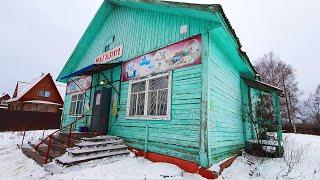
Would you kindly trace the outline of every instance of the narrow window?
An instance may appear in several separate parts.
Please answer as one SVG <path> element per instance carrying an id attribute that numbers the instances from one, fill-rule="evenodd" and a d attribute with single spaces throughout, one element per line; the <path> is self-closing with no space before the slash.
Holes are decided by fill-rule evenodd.
<path id="1" fill-rule="evenodd" d="M 84 94 L 76 94 L 78 95 L 73 95 L 71 98 L 69 114 L 72 115 L 82 115 L 84 110 Z"/>

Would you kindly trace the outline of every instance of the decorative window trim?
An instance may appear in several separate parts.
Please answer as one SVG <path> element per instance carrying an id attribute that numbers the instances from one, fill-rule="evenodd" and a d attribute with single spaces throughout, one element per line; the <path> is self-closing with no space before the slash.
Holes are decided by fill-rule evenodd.
<path id="1" fill-rule="evenodd" d="M 170 120 L 171 118 L 171 100 L 172 80 L 172 73 L 171 71 L 169 72 L 160 74 L 152 76 L 150 76 L 135 80 L 131 80 L 129 81 L 128 92 L 126 110 L 126 119 L 145 120 Z M 159 116 L 147 115 L 147 106 L 149 95 L 148 96 L 149 86 L 149 80 L 161 77 L 165 77 L 163 76 L 168 76 L 168 89 L 167 108 L 167 115 L 165 116 Z M 130 107 L 131 95 L 132 84 L 140 82 L 143 82 L 141 81 L 146 81 L 146 86 L 144 104 L 144 115 L 140 115 L 132 116 L 129 115 L 130 111 Z"/>

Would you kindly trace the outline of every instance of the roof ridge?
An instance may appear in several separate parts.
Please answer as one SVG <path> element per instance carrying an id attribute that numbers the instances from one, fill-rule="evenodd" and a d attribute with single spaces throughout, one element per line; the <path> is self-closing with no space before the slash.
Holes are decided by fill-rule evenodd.
<path id="1" fill-rule="evenodd" d="M 48 74 L 38 77 L 38 78 L 37 80 L 36 78 L 32 80 L 36 80 L 34 82 L 29 84 L 29 87 L 28 87 L 22 91 L 19 95 L 19 93 L 16 94 L 18 95 L 14 98 L 9 99 L 8 102 L 10 102 L 17 101 L 27 93 L 34 87 L 42 80 L 48 75 L 50 75 L 50 73 L 46 73 Z"/>

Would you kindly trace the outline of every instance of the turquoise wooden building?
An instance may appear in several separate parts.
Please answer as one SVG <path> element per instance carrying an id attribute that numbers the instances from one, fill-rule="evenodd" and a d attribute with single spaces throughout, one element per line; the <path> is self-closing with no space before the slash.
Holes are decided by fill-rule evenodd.
<path id="1" fill-rule="evenodd" d="M 138 0 L 105 0 L 101 6 L 60 73 L 58 81 L 68 83 L 63 112 L 62 127 L 82 116 L 74 128 L 75 131 L 89 130 L 122 137 L 128 146 L 145 151 L 176 158 L 197 164 L 202 167 L 208 167 L 243 150 L 246 144 L 257 138 L 254 132 L 254 128 L 259 125 L 254 119 L 252 102 L 254 97 L 258 97 L 261 92 L 271 94 L 275 111 L 274 116 L 275 126 L 278 130 L 278 144 L 281 148 L 281 125 L 279 111 L 279 100 L 280 90 L 264 83 L 260 82 L 256 72 L 245 53 L 241 49 L 241 45 L 220 5 L 206 5 Z"/>

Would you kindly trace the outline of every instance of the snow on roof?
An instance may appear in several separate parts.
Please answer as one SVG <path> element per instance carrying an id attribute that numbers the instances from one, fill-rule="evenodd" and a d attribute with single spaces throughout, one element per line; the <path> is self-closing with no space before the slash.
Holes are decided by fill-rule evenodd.
<path id="1" fill-rule="evenodd" d="M 67 84 L 63 83 L 56 82 L 55 84 L 59 92 L 62 99 L 64 100 L 66 92 L 66 85 Z"/>
<path id="2" fill-rule="evenodd" d="M 2 93 L 4 94 L 0 95 L 0 99 L 7 95 L 10 95 L 6 93 Z"/>
<path id="3" fill-rule="evenodd" d="M 41 75 L 41 76 L 34 79 L 33 79 L 31 83 L 22 82 L 18 81 L 17 92 L 17 96 L 8 100 L 7 102 L 13 102 L 18 100 L 30 90 L 43 79 L 46 75 L 42 74 L 44 75 Z"/>
<path id="4" fill-rule="evenodd" d="M 36 85 L 45 77 L 49 74 L 49 73 L 47 74 L 43 74 L 40 76 L 32 80 L 31 83 L 26 82 L 18 81 L 17 85 L 17 96 L 8 100 L 7 102 L 12 102 L 17 101 L 29 91 Z M 57 88 L 62 99 L 64 100 L 64 98 L 66 91 L 66 86 L 65 84 L 56 82 L 55 84 Z"/>
<path id="5" fill-rule="evenodd" d="M 27 101 L 23 101 L 27 103 L 43 104 L 60 105 L 58 106 L 62 105 L 62 104 L 50 102 L 50 101 L 35 100 L 31 100 Z"/>
<path id="6" fill-rule="evenodd" d="M 18 81 L 17 84 L 17 96 L 21 95 L 26 89 L 30 84 L 30 83 Z"/>

